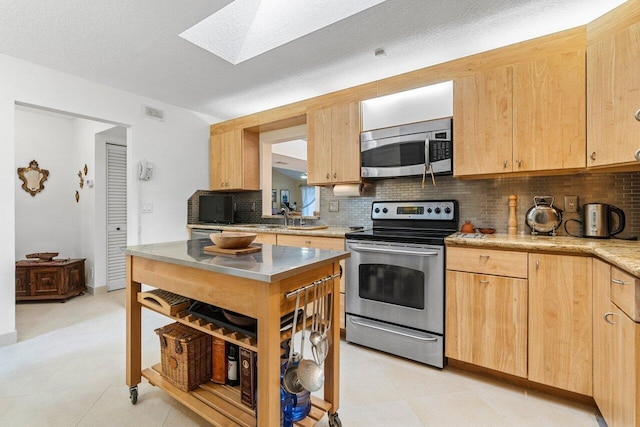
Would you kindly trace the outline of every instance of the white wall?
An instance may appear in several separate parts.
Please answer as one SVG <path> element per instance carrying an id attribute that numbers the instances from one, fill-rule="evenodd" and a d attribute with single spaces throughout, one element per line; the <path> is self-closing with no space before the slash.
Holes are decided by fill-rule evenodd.
<path id="1" fill-rule="evenodd" d="M 15 261 L 18 255 L 15 250 L 15 188 L 18 184 L 15 166 L 15 131 L 14 122 L 16 102 L 46 107 L 128 126 L 127 134 L 129 167 L 128 186 L 128 244 L 146 243 L 185 239 L 187 235 L 185 226 L 187 221 L 186 201 L 196 188 L 208 188 L 208 155 L 209 125 L 218 119 L 105 86 L 4 55 L 0 55 L 0 174 L 0 202 L 3 207 L 0 211 L 0 346 L 16 340 L 14 294 Z M 134 178 L 135 164 L 143 157 L 155 164 L 154 176 L 151 181 L 140 184 Z M 142 113 L 143 103 L 165 111 L 165 122 L 143 118 Z M 138 214 L 141 200 L 154 202 L 154 212 L 150 214 Z"/>

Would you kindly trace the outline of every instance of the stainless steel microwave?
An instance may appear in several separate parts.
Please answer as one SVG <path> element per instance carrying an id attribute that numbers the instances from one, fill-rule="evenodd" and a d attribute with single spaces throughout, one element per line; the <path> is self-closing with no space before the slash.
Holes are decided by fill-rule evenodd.
<path id="1" fill-rule="evenodd" d="M 360 133 L 361 153 L 361 177 L 366 178 L 382 178 L 421 175 L 426 172 L 441 175 L 451 175 L 453 171 L 452 126 L 452 118 L 446 118 L 368 131 Z"/>

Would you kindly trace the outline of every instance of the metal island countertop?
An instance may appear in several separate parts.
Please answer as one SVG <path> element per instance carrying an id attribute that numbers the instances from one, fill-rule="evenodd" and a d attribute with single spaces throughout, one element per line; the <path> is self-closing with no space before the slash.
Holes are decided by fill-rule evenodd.
<path id="1" fill-rule="evenodd" d="M 191 240 L 131 246 L 127 247 L 125 253 L 132 256 L 145 258 L 214 272 L 249 279 L 266 282 L 272 282 L 294 276 L 305 270 L 327 263 L 344 259 L 349 257 L 349 252 L 329 250 L 262 244 L 254 244 L 262 247 L 261 251 L 243 255 L 212 254 L 204 251 L 203 247 L 213 245 L 209 239 L 196 239 Z"/>

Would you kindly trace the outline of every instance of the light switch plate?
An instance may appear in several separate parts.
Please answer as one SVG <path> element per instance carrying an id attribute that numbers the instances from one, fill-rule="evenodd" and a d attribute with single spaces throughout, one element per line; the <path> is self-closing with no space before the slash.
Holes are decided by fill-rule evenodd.
<path id="1" fill-rule="evenodd" d="M 339 202 L 337 201 L 330 201 L 329 204 L 329 212 L 338 212 L 339 210 Z"/>
<path id="2" fill-rule="evenodd" d="M 564 196 L 564 212 L 567 213 L 574 213 L 578 212 L 578 204 L 579 196 Z"/>

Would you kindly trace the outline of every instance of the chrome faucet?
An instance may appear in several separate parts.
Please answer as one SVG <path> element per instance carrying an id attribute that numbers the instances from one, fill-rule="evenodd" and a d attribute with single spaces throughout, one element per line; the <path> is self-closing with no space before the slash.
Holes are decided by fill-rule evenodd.
<path id="1" fill-rule="evenodd" d="M 289 214 L 289 209 L 285 206 L 283 206 L 281 210 L 281 214 L 282 212 L 284 216 L 284 228 L 287 228 L 288 224 Z"/>

